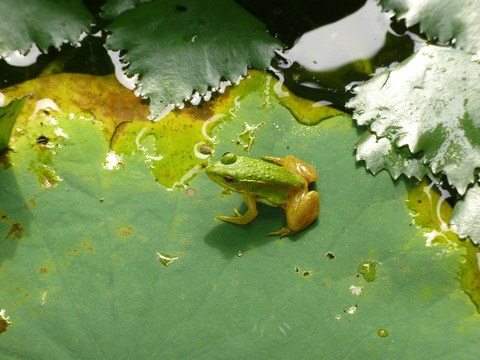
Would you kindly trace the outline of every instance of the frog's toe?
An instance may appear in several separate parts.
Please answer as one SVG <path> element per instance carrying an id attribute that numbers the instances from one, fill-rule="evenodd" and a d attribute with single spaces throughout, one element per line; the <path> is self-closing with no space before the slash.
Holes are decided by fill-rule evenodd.
<path id="1" fill-rule="evenodd" d="M 243 224 L 245 223 L 243 217 L 241 216 L 232 217 L 226 216 L 216 216 L 216 218 L 225 222 L 228 222 L 236 224 Z"/>
<path id="2" fill-rule="evenodd" d="M 267 233 L 266 236 L 276 235 L 280 235 L 280 239 L 281 238 L 288 235 L 292 235 L 296 233 L 296 231 L 294 231 L 287 226 L 275 232 Z"/>
<path id="3" fill-rule="evenodd" d="M 216 218 L 226 222 L 228 222 L 241 225 L 247 224 L 253 220 L 257 215 L 259 211 L 253 211 L 250 209 L 244 214 L 243 215 L 239 213 L 237 209 L 234 209 L 236 216 L 232 217 L 226 216 L 217 216 Z"/>

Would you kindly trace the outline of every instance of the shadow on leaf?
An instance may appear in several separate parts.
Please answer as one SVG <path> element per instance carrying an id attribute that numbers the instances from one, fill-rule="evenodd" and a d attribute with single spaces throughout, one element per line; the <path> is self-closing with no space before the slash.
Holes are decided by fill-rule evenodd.
<path id="1" fill-rule="evenodd" d="M 10 199 L 7 201 L 3 201 L 0 205 L 0 265 L 5 259 L 14 257 L 16 249 L 19 243 L 24 235 L 31 217 L 29 206 L 34 206 L 33 200 L 28 204 L 25 203 L 23 195 L 19 189 L 12 169 L 6 169 L 0 168 L 0 199 Z"/>
<path id="2" fill-rule="evenodd" d="M 258 216 L 250 223 L 246 225 L 239 225 L 223 222 L 218 219 L 218 225 L 209 232 L 204 238 L 205 243 L 210 247 L 217 248 L 224 257 L 228 259 L 232 259 L 236 256 L 242 256 L 243 253 L 257 250 L 262 247 L 271 244 L 280 238 L 280 236 L 266 236 L 267 233 L 276 231 L 286 225 L 285 211 L 280 208 L 273 208 L 262 204 L 258 204 L 260 212 Z M 295 242 L 301 239 L 309 229 L 309 228 L 295 235 L 283 237 L 285 238 Z M 243 213 L 247 210 L 243 204 L 238 212 Z"/>

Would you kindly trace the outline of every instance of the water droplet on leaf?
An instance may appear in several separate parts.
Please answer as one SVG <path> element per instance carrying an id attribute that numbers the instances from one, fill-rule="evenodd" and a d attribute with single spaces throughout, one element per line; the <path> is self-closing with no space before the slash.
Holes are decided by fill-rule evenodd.
<path id="1" fill-rule="evenodd" d="M 335 258 L 335 255 L 331 252 L 327 252 L 326 255 L 327 259 L 331 260 Z"/>
<path id="2" fill-rule="evenodd" d="M 359 264 L 358 268 L 358 272 L 363 275 L 364 279 L 368 282 L 375 280 L 376 276 L 376 263 L 373 261 L 368 261 L 364 260 Z"/>
<path id="3" fill-rule="evenodd" d="M 160 252 L 156 252 L 157 258 L 157 259 L 162 265 L 166 266 L 178 259 L 178 256 L 171 256 L 165 253 Z"/>
<path id="4" fill-rule="evenodd" d="M 388 335 L 388 331 L 385 329 L 379 329 L 377 332 L 378 336 L 381 337 L 387 337 Z"/>

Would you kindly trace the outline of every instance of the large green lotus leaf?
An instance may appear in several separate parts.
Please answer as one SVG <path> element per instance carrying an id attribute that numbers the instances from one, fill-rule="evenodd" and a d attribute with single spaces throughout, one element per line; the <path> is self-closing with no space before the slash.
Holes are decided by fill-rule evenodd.
<path id="1" fill-rule="evenodd" d="M 368 125 L 378 138 L 387 138 L 397 149 L 405 145 L 423 163 L 430 167 L 433 173 L 445 173 L 450 184 L 456 187 L 460 194 L 464 194 L 468 185 L 474 181 L 474 171 L 480 164 L 480 84 L 477 80 L 480 76 L 480 63 L 473 60 L 471 55 L 459 50 L 430 46 L 426 46 L 406 61 L 395 67 L 378 75 L 356 88 L 356 95 L 347 105 L 355 109 L 354 118 L 359 125 Z M 363 158 L 367 159 L 371 156 L 364 153 Z M 400 157 L 400 166 L 405 157 Z M 377 155 L 372 151 L 372 157 Z"/>
<path id="2" fill-rule="evenodd" d="M 128 65 L 125 72 L 129 75 L 141 74 L 138 84 L 141 96 L 150 98 L 150 108 L 153 118 L 157 117 L 168 104 L 179 104 L 191 97 L 194 90 L 204 95 L 209 87 L 218 88 L 222 77 L 235 83 L 240 75 L 245 76 L 248 66 L 259 69 L 266 69 L 269 65 L 275 49 L 279 49 L 279 41 L 267 33 L 265 25 L 259 21 L 232 0 L 219 1 L 209 0 L 187 0 L 180 3 L 170 0 L 163 0 L 144 4 L 123 13 L 107 27 L 111 33 L 106 42 L 106 47 L 111 50 L 128 50 L 122 61 Z"/>
<path id="3" fill-rule="evenodd" d="M 59 47 L 66 41 L 74 44 L 78 43 L 82 31 L 88 34 L 93 18 L 81 0 L 58 1 L 54 0 L 1 0 L 0 5 L 0 56 L 9 56 L 15 49 L 24 55 L 35 43 L 42 52 L 47 52 L 50 46 Z"/>
<path id="4" fill-rule="evenodd" d="M 441 42 L 446 42 L 454 38 L 456 46 L 465 50 L 476 52 L 480 51 L 480 23 L 478 20 L 480 16 L 480 2 L 476 1 L 466 0 L 445 1 L 443 0 L 379 0 L 385 10 L 393 10 L 397 12 L 397 16 L 401 19 L 405 19 L 407 26 L 412 26 L 420 23 L 420 30 L 426 34 L 429 38 L 437 38 Z"/>
<path id="5" fill-rule="evenodd" d="M 123 166 L 111 171 L 103 166 L 110 145 L 98 120 L 55 111 L 37 112 L 16 136 L 11 160 L 14 165 L 1 173 L 0 271 L 0 315 L 0 330 L 0 353 L 2 358 L 47 359 L 83 358 L 130 359 L 179 358 L 183 359 L 322 358 L 337 359 L 386 358 L 445 359 L 479 357 L 480 318 L 469 298 L 461 291 L 456 275 L 465 250 L 441 244 L 426 248 L 423 230 L 414 226 L 405 203 L 408 191 L 404 182 L 394 183 L 386 172 L 373 176 L 357 164 L 351 150 L 358 136 L 350 118 L 339 114 L 310 127 L 299 123 L 292 117 L 292 111 L 280 103 L 272 78 L 257 71 L 229 93 L 236 101 L 210 134 L 215 137 L 214 160 L 227 150 L 255 157 L 264 154 L 278 156 L 293 154 L 317 167 L 320 176 L 315 185 L 321 196 L 321 216 L 312 226 L 292 237 L 267 237 L 263 235 L 286 224 L 284 210 L 260 205 L 260 215 L 249 225 L 239 226 L 215 220 L 215 215 L 233 215 L 233 208 L 245 209 L 239 194 L 223 195 L 220 188 L 202 173 L 191 181 L 186 191 L 170 191 L 157 183 L 140 150 L 123 158 Z M 31 169 L 41 165 L 46 146 L 53 150 L 50 164 L 59 180 L 55 186 L 45 187 Z"/>
<path id="6" fill-rule="evenodd" d="M 468 237 L 473 240 L 476 244 L 480 244 L 480 188 L 478 184 L 475 184 L 472 188 L 468 190 L 464 198 L 456 204 L 454 213 L 451 220 L 452 226 L 461 237 Z"/>

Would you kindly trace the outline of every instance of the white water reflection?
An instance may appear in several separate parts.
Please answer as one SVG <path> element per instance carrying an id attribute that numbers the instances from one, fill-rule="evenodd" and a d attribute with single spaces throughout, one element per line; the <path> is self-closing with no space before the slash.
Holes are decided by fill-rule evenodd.
<path id="1" fill-rule="evenodd" d="M 316 72 L 331 70 L 354 61 L 372 57 L 384 46 L 385 34 L 390 31 L 390 15 L 383 12 L 375 0 L 368 0 L 360 10 L 336 22 L 315 29 L 304 34 L 289 51 L 282 54 L 287 60 L 298 63 L 308 70 Z"/>

